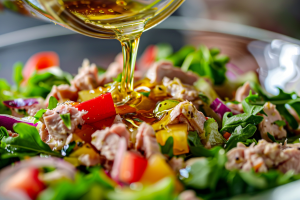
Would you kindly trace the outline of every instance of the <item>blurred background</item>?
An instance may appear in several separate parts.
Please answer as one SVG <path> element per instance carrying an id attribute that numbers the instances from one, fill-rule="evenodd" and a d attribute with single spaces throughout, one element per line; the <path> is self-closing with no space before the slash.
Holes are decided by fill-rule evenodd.
<path id="1" fill-rule="evenodd" d="M 300 39 L 300 13 L 298 10 L 300 6 L 299 0 L 202 0 L 187 0 L 171 17 L 155 28 L 144 33 L 141 40 L 139 50 L 139 55 L 143 52 L 148 45 L 164 42 L 170 43 L 176 51 L 186 43 L 197 45 L 203 43 L 211 47 L 216 46 L 221 48 L 222 52 L 228 54 L 236 65 L 244 65 L 248 69 L 257 69 L 257 62 L 249 51 L 249 43 L 254 40 L 269 41 L 273 39 L 280 39 L 293 40 L 289 37 Z M 96 64 L 105 68 L 112 62 L 115 56 L 121 49 L 118 41 L 114 40 L 103 40 L 86 37 L 78 34 L 54 24 L 18 14 L 4 7 L 10 7 L 13 11 L 15 7 L 7 2 L 9 1 L 1 1 L 6 6 L 0 5 L 0 78 L 5 78 L 11 83 L 11 73 L 13 64 L 17 61 L 26 62 L 29 57 L 35 53 L 41 51 L 54 51 L 59 54 L 61 61 L 61 68 L 72 73 L 76 73 L 84 58 L 89 58 L 91 62 L 95 62 Z M 261 29 L 268 30 L 263 32 Z M 271 32 L 280 33 L 275 34 Z"/>

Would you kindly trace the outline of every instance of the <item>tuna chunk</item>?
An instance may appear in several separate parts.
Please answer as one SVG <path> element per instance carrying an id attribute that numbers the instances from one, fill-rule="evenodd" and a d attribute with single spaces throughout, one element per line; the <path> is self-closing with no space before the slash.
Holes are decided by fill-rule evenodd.
<path id="1" fill-rule="evenodd" d="M 201 133 L 204 133 L 204 124 L 206 120 L 206 119 L 202 112 L 198 111 L 192 103 L 187 101 L 185 101 L 180 103 L 171 111 L 170 116 L 170 120 L 169 124 L 171 124 L 186 123 L 188 126 L 188 130 L 191 131 L 197 131 L 197 132 L 201 138 Z"/>
<path id="2" fill-rule="evenodd" d="M 71 83 L 75 87 L 79 90 L 91 90 L 97 88 L 99 84 L 98 77 L 98 70 L 95 64 L 91 64 L 91 66 L 89 62 L 86 58 L 83 62 L 81 69 L 80 67 L 78 73 L 74 78 Z"/>
<path id="3" fill-rule="evenodd" d="M 184 168 L 185 167 L 184 160 L 182 157 L 178 157 L 177 159 L 177 157 L 173 157 L 170 161 L 169 159 L 169 162 L 168 162 L 172 169 L 175 173 L 179 173 L 179 170 Z"/>
<path id="4" fill-rule="evenodd" d="M 169 79 L 173 79 L 176 77 L 182 81 L 182 83 L 190 85 L 192 85 L 198 80 L 198 76 L 191 72 L 184 72 L 179 68 L 174 67 L 172 63 L 167 61 L 162 61 L 154 63 L 148 71 L 146 75 L 146 77 L 150 79 L 152 83 L 161 83 L 164 77 L 168 77 Z"/>
<path id="5" fill-rule="evenodd" d="M 62 147 L 65 143 L 68 136 L 74 132 L 76 127 L 80 125 L 84 124 L 84 120 L 81 117 L 87 113 L 86 111 L 78 111 L 78 109 L 66 104 L 63 104 L 58 106 L 55 109 L 46 111 L 43 116 L 43 120 L 44 124 L 41 127 L 39 131 L 42 140 L 47 143 L 50 147 L 53 146 L 58 147 L 56 146 Z M 60 116 L 60 114 L 68 114 L 66 113 L 70 113 L 71 125 L 71 129 L 67 128 Z"/>
<path id="6" fill-rule="evenodd" d="M 239 169 L 246 171 L 253 169 L 257 172 L 265 172 L 271 169 L 277 169 L 284 173 L 290 170 L 294 170 L 296 173 L 300 173 L 300 164 L 299 166 L 300 158 L 300 151 L 299 149 L 300 145 L 286 145 L 282 146 L 281 144 L 275 143 L 269 143 L 265 140 L 260 140 L 258 144 L 254 146 L 254 143 L 249 147 L 244 146 L 243 144 L 239 143 L 237 147 L 230 150 L 227 154 L 228 162 L 227 160 L 226 167 L 228 170 Z"/>
<path id="7" fill-rule="evenodd" d="M 120 141 L 120 138 L 123 137 L 126 139 L 127 145 L 128 147 L 129 143 L 129 135 L 130 135 L 124 124 L 113 124 L 111 128 L 107 128 L 103 130 L 99 130 L 92 134 L 92 143 L 95 147 L 98 151 L 99 150 L 101 155 L 105 156 L 107 160 L 113 161 L 115 157 L 116 153 L 118 149 L 118 145 Z"/>
<path id="8" fill-rule="evenodd" d="M 198 93 L 193 86 L 182 84 L 182 83 L 179 78 L 175 78 L 172 80 L 167 77 L 164 77 L 162 81 L 164 86 L 168 89 L 167 90 L 168 94 L 169 94 L 176 99 L 183 100 L 193 101 L 198 98 Z"/>
<path id="9" fill-rule="evenodd" d="M 60 103 L 62 103 L 69 100 L 73 101 L 77 101 L 78 97 L 78 90 L 74 86 L 70 86 L 65 84 L 66 85 L 53 86 L 51 91 L 48 95 L 45 101 L 47 103 L 48 103 L 51 96 L 55 97 Z"/>
<path id="10" fill-rule="evenodd" d="M 258 128 L 260 132 L 262 138 L 266 140 L 271 142 L 271 141 L 268 136 L 267 133 L 269 133 L 275 137 L 277 139 L 281 139 L 286 137 L 287 135 L 287 133 L 284 127 L 280 127 L 276 124 L 274 122 L 282 119 L 279 113 L 276 109 L 276 106 L 268 102 L 264 104 L 264 111 L 267 115 L 268 116 L 263 115 L 264 119 L 263 120 L 259 125 Z"/>
<path id="11" fill-rule="evenodd" d="M 179 200 L 200 200 L 200 198 L 198 198 L 195 191 L 191 190 L 187 190 L 183 191 L 183 192 L 179 194 L 178 199 Z"/>
<path id="12" fill-rule="evenodd" d="M 158 144 L 156 139 L 154 130 L 151 126 L 144 122 L 139 126 L 138 131 L 136 137 L 136 141 L 135 148 L 140 151 L 144 152 L 146 158 L 148 158 L 152 155 L 156 153 L 160 153 L 160 148 Z"/>
<path id="13" fill-rule="evenodd" d="M 254 93 L 254 92 L 251 88 L 250 85 L 250 83 L 249 82 L 245 82 L 244 85 L 238 88 L 235 95 L 235 100 L 239 102 L 242 102 L 247 96 L 248 98 L 248 96 L 250 92 L 250 90 L 252 90 L 252 93 Z"/>

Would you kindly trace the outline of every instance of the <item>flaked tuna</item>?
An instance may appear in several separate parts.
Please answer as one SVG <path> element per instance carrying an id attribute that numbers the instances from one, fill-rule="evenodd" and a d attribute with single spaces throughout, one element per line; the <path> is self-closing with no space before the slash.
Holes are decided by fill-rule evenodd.
<path id="1" fill-rule="evenodd" d="M 135 148 L 140 151 L 144 152 L 146 158 L 148 158 L 152 155 L 156 153 L 160 153 L 160 148 L 158 144 L 156 139 L 154 130 L 151 126 L 144 122 L 139 126 L 138 131 L 136 137 L 136 139 Z"/>
<path id="2" fill-rule="evenodd" d="M 191 72 L 185 72 L 183 71 L 179 68 L 174 67 L 172 63 L 167 61 L 162 61 L 154 63 L 148 71 L 146 75 L 147 79 L 148 77 L 152 83 L 161 83 L 164 77 L 168 77 L 169 79 L 173 79 L 176 77 L 181 80 L 182 83 L 192 85 L 198 80 L 198 76 Z"/>

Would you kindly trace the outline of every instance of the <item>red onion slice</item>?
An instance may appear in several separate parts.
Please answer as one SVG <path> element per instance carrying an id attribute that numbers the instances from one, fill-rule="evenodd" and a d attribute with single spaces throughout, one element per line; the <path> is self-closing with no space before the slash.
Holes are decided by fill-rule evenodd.
<path id="1" fill-rule="evenodd" d="M 29 121 L 25 120 L 21 118 L 16 117 L 8 115 L 0 114 L 0 126 L 1 126 L 5 127 L 8 131 L 9 130 L 13 131 L 13 125 L 16 123 L 25 123 L 35 127 L 39 124 L 37 123 L 35 124 Z"/>
<path id="2" fill-rule="evenodd" d="M 219 115 L 222 120 L 223 116 L 226 112 L 231 112 L 231 109 L 226 106 L 219 98 L 217 98 L 211 103 L 210 107 L 213 111 Z"/>
<path id="3" fill-rule="evenodd" d="M 3 101 L 3 104 L 10 108 L 20 108 L 28 106 L 32 106 L 32 105 L 40 103 L 35 98 L 25 99 L 20 98 L 20 99 L 9 100 L 7 101 Z"/>

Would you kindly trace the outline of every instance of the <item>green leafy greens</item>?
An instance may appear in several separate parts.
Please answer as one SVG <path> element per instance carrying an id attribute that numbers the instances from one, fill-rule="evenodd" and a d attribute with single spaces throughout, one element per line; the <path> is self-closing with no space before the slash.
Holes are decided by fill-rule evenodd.
<path id="1" fill-rule="evenodd" d="M 33 152 L 56 156 L 60 157 L 59 153 L 55 151 L 52 151 L 49 146 L 42 141 L 38 132 L 36 128 L 27 124 L 23 123 L 16 123 L 13 128 L 15 132 L 19 134 L 17 137 L 14 137 L 4 136 L 1 141 L 1 146 L 4 150 L 7 147 L 14 148 L 23 149 L 23 151 L 28 151 L 31 153 Z"/>
<path id="2" fill-rule="evenodd" d="M 67 114 L 60 114 L 60 116 L 63 121 L 65 125 L 68 129 L 71 129 L 71 120 L 70 113 L 65 113 Z"/>
<path id="3" fill-rule="evenodd" d="M 57 107 L 58 101 L 55 97 L 51 96 L 49 100 L 48 107 L 48 109 L 52 110 L 53 109 Z"/>

